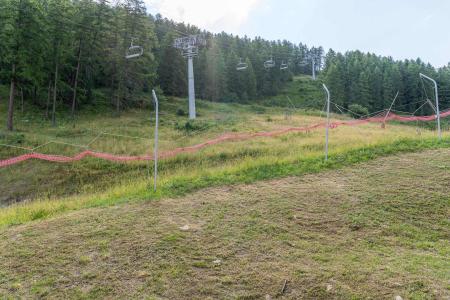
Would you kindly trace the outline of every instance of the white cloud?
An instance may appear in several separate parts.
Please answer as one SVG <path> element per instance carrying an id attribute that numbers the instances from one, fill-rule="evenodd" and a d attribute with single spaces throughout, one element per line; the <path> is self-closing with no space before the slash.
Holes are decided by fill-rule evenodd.
<path id="1" fill-rule="evenodd" d="M 238 32 L 241 25 L 245 23 L 250 13 L 263 0 L 145 0 L 150 11 L 160 13 L 167 18 L 195 25 L 201 28 L 216 32 L 224 31 L 231 32 Z"/>

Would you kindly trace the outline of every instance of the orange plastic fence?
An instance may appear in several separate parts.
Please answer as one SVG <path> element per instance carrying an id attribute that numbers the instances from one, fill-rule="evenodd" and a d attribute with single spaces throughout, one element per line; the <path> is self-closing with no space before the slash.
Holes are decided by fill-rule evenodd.
<path id="1" fill-rule="evenodd" d="M 291 127 L 279 130 L 268 132 L 246 133 L 227 133 L 216 138 L 196 145 L 186 147 L 182 147 L 167 151 L 161 152 L 158 157 L 161 158 L 168 158 L 173 157 L 182 153 L 191 153 L 196 152 L 205 147 L 228 141 L 233 141 L 246 140 L 258 137 L 272 137 L 294 132 L 307 132 L 316 129 L 326 127 L 326 123 L 324 122 L 302 127 Z M 117 162 L 142 161 L 153 160 L 153 156 L 146 155 L 138 156 L 133 156 L 117 155 L 86 150 L 72 157 L 67 156 L 36 153 L 34 152 L 3 160 L 0 161 L 0 168 L 16 164 L 31 159 L 36 159 L 53 162 L 66 163 L 78 161 L 86 157 L 92 157 Z M 391 112 L 388 116 L 377 116 L 364 119 L 345 121 L 338 121 L 330 123 L 330 128 L 335 128 L 341 126 L 354 126 L 369 123 L 382 123 L 395 120 L 401 122 L 424 121 L 431 121 L 436 119 L 436 115 L 424 116 L 401 116 Z M 445 117 L 450 116 L 450 109 L 440 114 L 441 117 Z"/>

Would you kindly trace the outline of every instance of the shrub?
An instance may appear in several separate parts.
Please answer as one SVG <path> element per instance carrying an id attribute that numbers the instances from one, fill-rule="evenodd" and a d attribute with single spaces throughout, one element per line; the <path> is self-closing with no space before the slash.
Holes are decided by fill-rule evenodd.
<path id="1" fill-rule="evenodd" d="M 14 132 L 10 133 L 4 132 L 0 132 L 0 141 L 6 144 L 15 145 L 19 144 L 23 144 L 25 140 L 25 135 L 21 133 L 16 133 Z"/>
<path id="2" fill-rule="evenodd" d="M 189 121 L 179 122 L 175 124 L 175 129 L 182 131 L 189 132 L 198 131 L 202 131 L 206 130 L 214 125 L 208 122 L 197 120 L 187 120 Z"/>
<path id="3" fill-rule="evenodd" d="M 185 116 L 187 115 L 185 111 L 181 108 L 178 108 L 176 112 L 176 115 L 179 116 Z"/>
<path id="4" fill-rule="evenodd" d="M 163 90 L 160 86 L 156 86 L 155 89 L 154 87 L 155 93 L 158 99 L 159 103 L 164 102 L 166 102 L 168 99 Z M 153 99 L 152 100 L 153 102 Z"/>
<path id="5" fill-rule="evenodd" d="M 369 110 L 365 107 L 361 105 L 357 104 L 352 104 L 349 106 L 350 114 L 353 118 L 360 118 L 368 115 L 369 114 Z"/>

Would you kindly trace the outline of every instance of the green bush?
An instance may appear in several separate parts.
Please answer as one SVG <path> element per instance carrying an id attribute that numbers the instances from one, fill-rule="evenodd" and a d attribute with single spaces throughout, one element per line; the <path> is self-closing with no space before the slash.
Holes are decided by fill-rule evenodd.
<path id="1" fill-rule="evenodd" d="M 189 121 L 177 122 L 175 125 L 175 129 L 178 130 L 188 132 L 199 131 L 203 131 L 208 129 L 214 125 L 212 123 L 199 120 L 187 120 Z"/>
<path id="2" fill-rule="evenodd" d="M 155 91 L 156 97 L 157 95 L 158 101 L 159 103 L 168 101 L 168 99 L 164 92 L 160 86 L 156 86 L 154 89 Z M 153 99 L 152 100 L 153 102 Z"/>
<path id="3" fill-rule="evenodd" d="M 176 112 L 176 115 L 179 116 L 186 116 L 187 114 L 182 108 L 178 108 Z"/>
<path id="4" fill-rule="evenodd" d="M 4 132 L 0 132 L 0 142 L 11 145 L 23 144 L 25 140 L 25 135 L 21 133 L 13 133 L 15 132 L 10 133 Z"/>
<path id="5" fill-rule="evenodd" d="M 365 107 L 361 105 L 357 104 L 351 104 L 349 107 L 350 115 L 354 118 L 359 118 L 367 116 L 369 114 L 369 110 Z"/>

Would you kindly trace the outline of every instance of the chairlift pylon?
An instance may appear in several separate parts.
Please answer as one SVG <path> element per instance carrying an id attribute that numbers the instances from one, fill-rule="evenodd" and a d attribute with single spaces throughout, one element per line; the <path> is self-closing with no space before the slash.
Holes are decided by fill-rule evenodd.
<path id="1" fill-rule="evenodd" d="M 137 57 L 142 56 L 144 51 L 143 47 L 141 46 L 134 45 L 134 39 L 131 39 L 131 44 L 129 48 L 127 50 L 125 56 L 126 59 L 129 59 Z"/>
<path id="2" fill-rule="evenodd" d="M 275 61 L 274 61 L 272 56 L 271 55 L 270 59 L 264 62 L 264 66 L 266 69 L 273 68 L 275 65 Z"/>
<path id="3" fill-rule="evenodd" d="M 236 70 L 240 71 L 241 70 L 246 70 L 248 68 L 248 64 L 243 62 L 242 61 L 242 57 L 241 59 L 240 57 L 239 62 L 237 65 Z"/>

